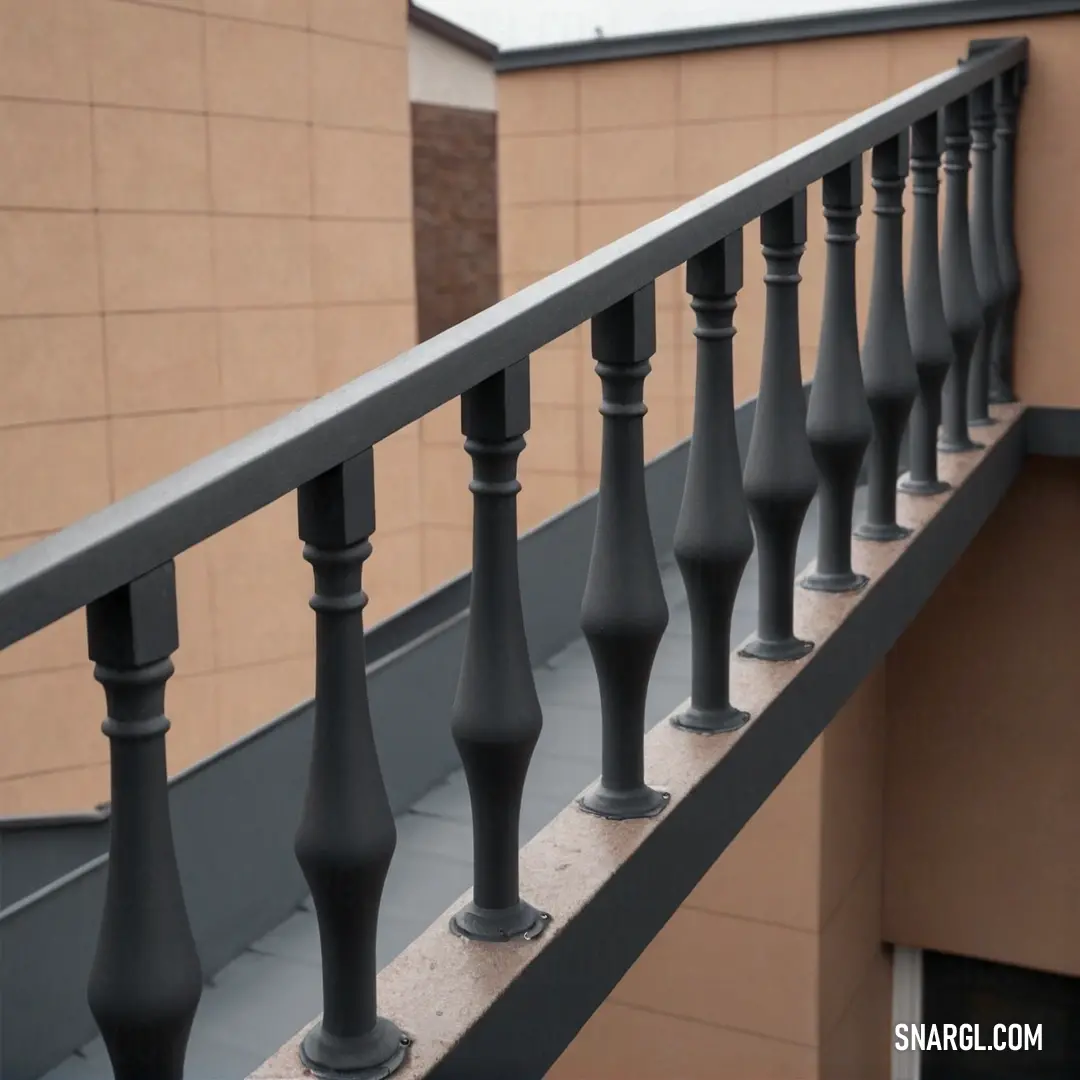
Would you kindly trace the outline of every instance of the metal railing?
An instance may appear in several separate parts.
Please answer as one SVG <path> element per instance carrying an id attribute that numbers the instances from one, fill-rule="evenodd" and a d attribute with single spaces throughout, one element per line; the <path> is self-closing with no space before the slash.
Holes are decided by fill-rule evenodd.
<path id="1" fill-rule="evenodd" d="M 988 401 L 1011 401 L 1012 333 L 1020 282 L 1013 236 L 1014 133 L 1027 62 L 1026 39 L 974 43 L 967 59 L 746 173 L 223 450 L 0 563 L 0 648 L 86 606 L 90 657 L 105 691 L 112 766 L 112 826 L 107 893 L 88 997 L 119 1080 L 178 1080 L 201 989 L 200 966 L 184 906 L 168 818 L 165 691 L 178 641 L 174 557 L 295 489 L 304 555 L 314 571 L 316 624 L 315 729 L 308 796 L 295 850 L 314 897 L 322 949 L 324 1016 L 303 1041 L 302 1061 L 317 1074 L 390 1074 L 409 1054 L 409 1040 L 376 1006 L 375 936 L 382 890 L 396 839 L 372 736 L 365 677 L 362 572 L 375 528 L 373 448 L 380 440 L 460 395 L 465 449 L 473 460 L 474 544 L 470 623 L 452 724 L 472 798 L 475 864 L 472 900 L 451 921 L 463 938 L 491 942 L 542 935 L 548 918 L 519 894 L 518 821 L 523 784 L 543 722 L 528 657 L 517 578 L 516 465 L 529 425 L 529 354 L 588 319 L 600 383 L 603 442 L 597 525 L 581 620 L 601 688 L 602 775 L 580 800 L 582 810 L 612 820 L 663 814 L 668 799 L 644 780 L 644 710 L 651 666 L 668 618 L 644 497 L 644 385 L 655 349 L 655 279 L 685 262 L 698 343 L 694 428 L 675 553 L 686 584 L 694 637 L 690 706 L 673 721 L 689 734 L 735 730 L 748 719 L 729 695 L 730 622 L 736 591 L 756 541 L 760 562 L 758 628 L 743 653 L 769 663 L 805 655 L 814 647 L 794 634 L 795 547 L 809 503 L 820 490 L 822 513 L 817 568 L 802 586 L 841 593 L 867 584 L 851 567 L 853 497 L 864 455 L 869 463 L 868 514 L 856 533 L 885 543 L 906 535 L 895 519 L 899 445 L 908 427 L 912 465 L 899 487 L 915 496 L 941 492 L 936 453 L 971 451 L 969 426 L 989 423 Z M 745 469 L 741 472 L 733 425 L 732 342 L 746 224 L 759 217 L 766 268 L 765 336 L 759 401 Z M 826 222 L 826 282 L 817 368 L 808 406 L 800 383 L 798 268 L 807 239 L 807 186 L 821 179 Z M 856 224 L 862 206 L 862 155 L 870 150 L 877 226 L 871 303 L 861 355 L 855 309 Z M 902 201 L 910 159 L 914 217 L 908 282 L 902 282 Z M 943 239 L 938 247 L 938 170 L 943 146 L 946 195 Z M 973 206 L 968 208 L 969 152 L 974 152 Z"/>

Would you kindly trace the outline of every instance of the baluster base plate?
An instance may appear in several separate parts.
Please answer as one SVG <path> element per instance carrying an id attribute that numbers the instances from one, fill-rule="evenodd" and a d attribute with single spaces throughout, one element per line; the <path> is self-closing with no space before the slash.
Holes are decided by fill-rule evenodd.
<path id="1" fill-rule="evenodd" d="M 386 1080 L 404 1063 L 411 1040 L 390 1020 L 379 1017 L 371 1031 L 357 1038 L 341 1038 L 325 1033 L 321 1020 L 311 1029 L 302 1041 L 299 1055 L 305 1068 L 323 1080 Z"/>
<path id="2" fill-rule="evenodd" d="M 918 497 L 927 497 L 937 495 L 951 490 L 952 484 L 942 480 L 918 480 L 912 479 L 910 473 L 905 473 L 898 482 L 897 490 L 906 495 Z"/>
<path id="3" fill-rule="evenodd" d="M 577 800 L 580 808 L 588 813 L 611 820 L 626 820 L 653 817 L 662 812 L 670 801 L 670 793 L 654 789 L 645 785 L 630 791 L 619 791 L 608 788 L 600 780 L 590 788 Z"/>
<path id="4" fill-rule="evenodd" d="M 990 393 L 989 402 L 993 405 L 1015 404 L 1018 400 L 1010 390 L 1004 389 L 992 389 Z"/>
<path id="5" fill-rule="evenodd" d="M 746 658 L 772 662 L 789 661 L 799 659 L 809 654 L 814 649 L 814 643 L 793 637 L 779 641 L 767 641 L 754 637 L 738 650 L 738 656 Z"/>
<path id="6" fill-rule="evenodd" d="M 952 454 L 959 453 L 966 453 L 975 451 L 985 449 L 985 444 L 969 439 L 955 442 L 942 440 L 938 442 L 937 450 L 942 453 Z"/>
<path id="7" fill-rule="evenodd" d="M 736 731 L 748 722 L 751 715 L 730 705 L 714 709 L 702 709 L 692 706 L 671 718 L 671 724 L 677 728 L 698 734 L 716 734 Z"/>
<path id="8" fill-rule="evenodd" d="M 499 909 L 483 908 L 471 902 L 453 915 L 450 921 L 450 928 L 453 933 L 468 940 L 498 942 L 521 938 L 532 940 L 540 936 L 550 922 L 550 915 L 540 911 L 524 900 L 519 900 L 517 904 L 507 908 Z"/>
<path id="9" fill-rule="evenodd" d="M 912 534 L 913 530 L 895 523 L 878 523 L 862 522 L 853 531 L 853 536 L 866 541 L 883 543 L 892 542 L 907 538 Z"/>
<path id="10" fill-rule="evenodd" d="M 968 418 L 968 427 L 987 427 L 997 425 L 1000 421 L 992 416 L 982 417 Z"/>
<path id="11" fill-rule="evenodd" d="M 847 593 L 860 591 L 867 586 L 869 579 L 866 575 L 853 572 L 837 573 L 821 573 L 816 571 L 801 579 L 799 583 L 803 589 L 832 593 Z"/>

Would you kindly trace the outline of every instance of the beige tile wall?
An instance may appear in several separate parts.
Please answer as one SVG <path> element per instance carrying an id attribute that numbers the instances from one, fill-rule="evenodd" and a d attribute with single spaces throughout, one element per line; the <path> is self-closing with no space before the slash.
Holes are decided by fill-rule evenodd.
<path id="1" fill-rule="evenodd" d="M 0 0 L 0 555 L 5 555 L 339 385 L 411 345 L 415 338 L 405 0 Z M 311 695 L 313 618 L 307 606 L 311 578 L 296 537 L 295 502 L 291 497 L 179 558 L 181 646 L 169 694 L 171 769 L 180 769 Z M 0 815 L 87 807 L 107 797 L 106 742 L 98 730 L 104 702 L 87 663 L 81 614 L 0 654 Z M 423 582 L 419 426 L 377 447 L 379 533 L 369 576 L 373 620 L 417 596 Z"/>

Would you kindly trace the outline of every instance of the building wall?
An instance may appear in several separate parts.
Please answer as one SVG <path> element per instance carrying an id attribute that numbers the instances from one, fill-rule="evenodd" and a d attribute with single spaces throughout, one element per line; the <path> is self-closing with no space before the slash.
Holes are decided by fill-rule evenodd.
<path id="1" fill-rule="evenodd" d="M 6 555 L 343 383 L 415 343 L 415 316 L 405 0 L 2 0 L 0 11 L 0 554 Z M 311 695 L 314 618 L 307 607 L 311 578 L 296 537 L 295 498 L 287 498 L 178 559 L 181 645 L 168 695 L 170 768 L 178 770 Z M 78 614 L 0 655 L 0 814 L 84 808 L 107 797 L 107 745 L 99 727 L 105 704 L 87 661 L 83 617 Z M 420 434 L 416 425 L 376 449 L 379 530 L 368 577 L 372 619 L 393 611 L 422 590 Z"/>
<path id="2" fill-rule="evenodd" d="M 430 104 L 493 113 L 496 109 L 496 78 L 492 61 L 478 56 L 411 23 L 408 30 L 408 44 L 410 55 L 409 92 L 411 102 Z"/>
<path id="3" fill-rule="evenodd" d="M 1080 755 L 1075 703 L 1080 699 L 1075 624 L 1080 605 L 1080 572 L 1072 539 L 1080 525 L 1080 466 L 1075 462 L 1031 458 L 1016 486 L 889 657 L 889 711 L 885 809 L 884 935 L 891 941 L 1073 976 L 1080 976 L 1080 947 L 1075 930 L 1080 903 L 1080 869 L 1076 857 L 1080 799 L 1073 766 Z"/>

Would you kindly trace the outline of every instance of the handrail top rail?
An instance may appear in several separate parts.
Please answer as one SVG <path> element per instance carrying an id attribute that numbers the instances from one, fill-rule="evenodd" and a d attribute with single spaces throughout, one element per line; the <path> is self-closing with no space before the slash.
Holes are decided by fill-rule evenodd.
<path id="1" fill-rule="evenodd" d="M 832 171 L 994 78 L 1027 61 L 1027 38 L 1003 38 L 1000 42 L 830 128 L 556 272 L 346 384 L 204 458 L 0 561 L 0 650 L 162 564 L 266 506 L 415 421 L 650 283 Z"/>

